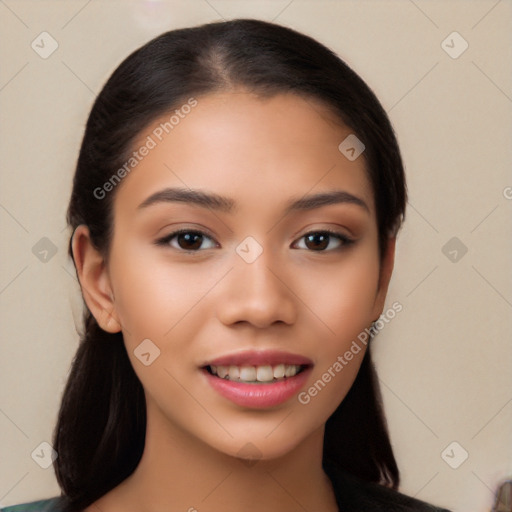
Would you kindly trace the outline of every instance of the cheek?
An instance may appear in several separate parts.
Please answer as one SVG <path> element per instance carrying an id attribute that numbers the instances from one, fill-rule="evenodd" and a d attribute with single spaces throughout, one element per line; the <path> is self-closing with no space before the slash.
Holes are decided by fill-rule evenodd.
<path id="1" fill-rule="evenodd" d="M 344 259 L 337 262 L 311 268 L 309 272 L 302 270 L 296 284 L 300 290 L 298 294 L 310 306 L 324 326 L 326 334 L 330 333 L 327 339 L 332 341 L 332 345 L 342 344 L 355 336 L 373 321 L 372 315 L 378 287 L 379 269 L 378 259 L 369 251 L 355 251 Z"/>
<path id="2" fill-rule="evenodd" d="M 325 292 L 317 295 L 313 303 L 320 313 L 324 335 L 317 338 L 319 348 L 315 362 L 314 372 L 306 387 L 297 397 L 300 406 L 308 416 L 325 422 L 342 402 L 354 382 L 367 349 L 368 334 L 372 319 L 372 307 L 374 303 L 377 288 L 378 270 L 366 265 L 352 265 L 348 270 L 341 269 L 327 277 L 318 276 L 317 283 Z"/>
<path id="3" fill-rule="evenodd" d="M 304 294 L 309 294 L 307 302 L 313 305 L 312 309 L 318 312 L 324 335 L 318 338 L 319 348 L 314 373 L 307 388 L 298 401 L 304 406 L 308 404 L 308 409 L 316 415 L 327 418 L 336 408 L 348 392 L 354 381 L 367 348 L 368 334 L 371 323 L 378 286 L 379 270 L 379 262 L 372 249 L 368 247 L 368 251 L 356 250 L 344 260 L 317 270 L 304 279 L 302 289 Z M 314 288 L 306 286 L 314 281 Z"/>
<path id="4" fill-rule="evenodd" d="M 164 251 L 153 247 L 145 247 L 138 244 L 120 241 L 117 247 L 124 247 L 122 252 L 113 244 L 110 263 L 112 280 L 116 298 L 116 310 L 127 333 L 139 336 L 161 338 L 171 329 L 176 322 L 187 314 L 201 296 L 205 294 L 212 279 L 212 271 L 200 265 L 195 265 L 193 269 L 185 264 L 181 265 L 171 264 L 165 257 Z M 129 253 L 129 258 L 123 255 Z"/>

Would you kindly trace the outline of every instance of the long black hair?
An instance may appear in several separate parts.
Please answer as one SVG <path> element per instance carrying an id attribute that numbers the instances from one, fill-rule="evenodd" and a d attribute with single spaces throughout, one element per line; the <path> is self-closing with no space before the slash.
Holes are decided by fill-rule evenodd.
<path id="1" fill-rule="evenodd" d="M 375 198 L 380 257 L 384 255 L 389 237 L 395 235 L 404 217 L 406 200 L 406 185 L 400 151 L 388 117 L 374 94 L 361 78 L 330 50 L 310 37 L 276 24 L 250 19 L 239 19 L 166 32 L 135 51 L 119 65 L 96 98 L 88 119 L 78 159 L 67 216 L 68 223 L 72 230 L 82 223 L 89 227 L 92 243 L 107 258 L 112 234 L 114 190 L 99 197 L 97 192 L 125 163 L 133 150 L 134 141 L 150 123 L 177 108 L 192 97 L 239 87 L 264 97 L 287 92 L 322 101 L 365 145 L 364 160 Z M 121 333 L 111 334 L 103 331 L 85 306 L 84 328 L 63 395 L 53 440 L 58 455 L 54 467 L 67 512 L 82 510 L 118 485 L 134 471 L 141 458 L 145 444 L 146 408 L 143 388 L 129 361 Z M 323 459 L 367 481 L 376 482 L 397 489 L 399 473 L 390 442 L 379 389 L 369 347 L 350 391 L 326 423 Z"/>

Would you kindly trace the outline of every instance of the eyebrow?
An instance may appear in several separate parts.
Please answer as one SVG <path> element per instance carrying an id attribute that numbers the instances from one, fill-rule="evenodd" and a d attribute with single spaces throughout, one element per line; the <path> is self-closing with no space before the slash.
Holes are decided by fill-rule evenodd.
<path id="1" fill-rule="evenodd" d="M 151 195 L 139 205 L 139 209 L 147 207 L 154 204 L 170 202 L 182 202 L 191 203 L 201 207 L 211 209 L 228 213 L 234 209 L 235 203 L 232 199 L 213 193 L 208 193 L 198 190 L 179 188 L 166 188 Z"/>
<path id="2" fill-rule="evenodd" d="M 207 193 L 200 190 L 187 189 L 183 188 L 167 188 L 153 194 L 143 201 L 138 207 L 139 210 L 155 204 L 171 202 L 182 202 L 194 204 L 198 206 L 222 212 L 229 213 L 235 209 L 235 202 L 233 199 L 210 192 Z M 362 199 L 352 194 L 345 191 L 338 190 L 302 196 L 299 200 L 292 198 L 287 204 L 285 208 L 285 214 L 295 211 L 311 210 L 324 206 L 343 203 L 357 205 L 369 212 L 369 207 Z"/>

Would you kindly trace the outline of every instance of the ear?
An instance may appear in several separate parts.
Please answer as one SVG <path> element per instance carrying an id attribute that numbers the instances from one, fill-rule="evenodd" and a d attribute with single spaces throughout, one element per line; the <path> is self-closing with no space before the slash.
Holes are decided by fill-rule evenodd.
<path id="1" fill-rule="evenodd" d="M 372 318 L 376 320 L 379 318 L 383 311 L 388 288 L 394 265 L 396 241 L 396 237 L 388 238 L 388 244 L 380 266 L 379 281 L 374 306 Z"/>
<path id="2" fill-rule="evenodd" d="M 115 307 L 114 298 L 106 264 L 103 257 L 93 245 L 90 236 L 89 229 L 84 225 L 80 225 L 75 229 L 72 239 L 72 249 L 75 265 L 84 299 L 90 311 L 102 329 L 111 333 L 115 333 L 121 331 L 121 325 Z"/>

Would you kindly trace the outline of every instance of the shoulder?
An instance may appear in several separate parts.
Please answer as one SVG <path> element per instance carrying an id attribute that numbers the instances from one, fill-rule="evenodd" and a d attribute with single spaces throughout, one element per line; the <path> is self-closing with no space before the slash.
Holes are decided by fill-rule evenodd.
<path id="1" fill-rule="evenodd" d="M 60 506 L 59 508 L 60 499 L 58 496 L 53 498 L 30 502 L 6 507 L 0 508 L 0 512 L 60 512 Z"/>
<path id="2" fill-rule="evenodd" d="M 370 510 L 373 512 L 449 512 L 448 510 L 431 505 L 427 503 L 408 496 L 378 484 L 363 481 L 328 463 L 324 463 L 324 469 L 333 483 L 333 487 L 340 509 L 344 510 L 347 509 L 353 512 L 365 512 Z"/>

